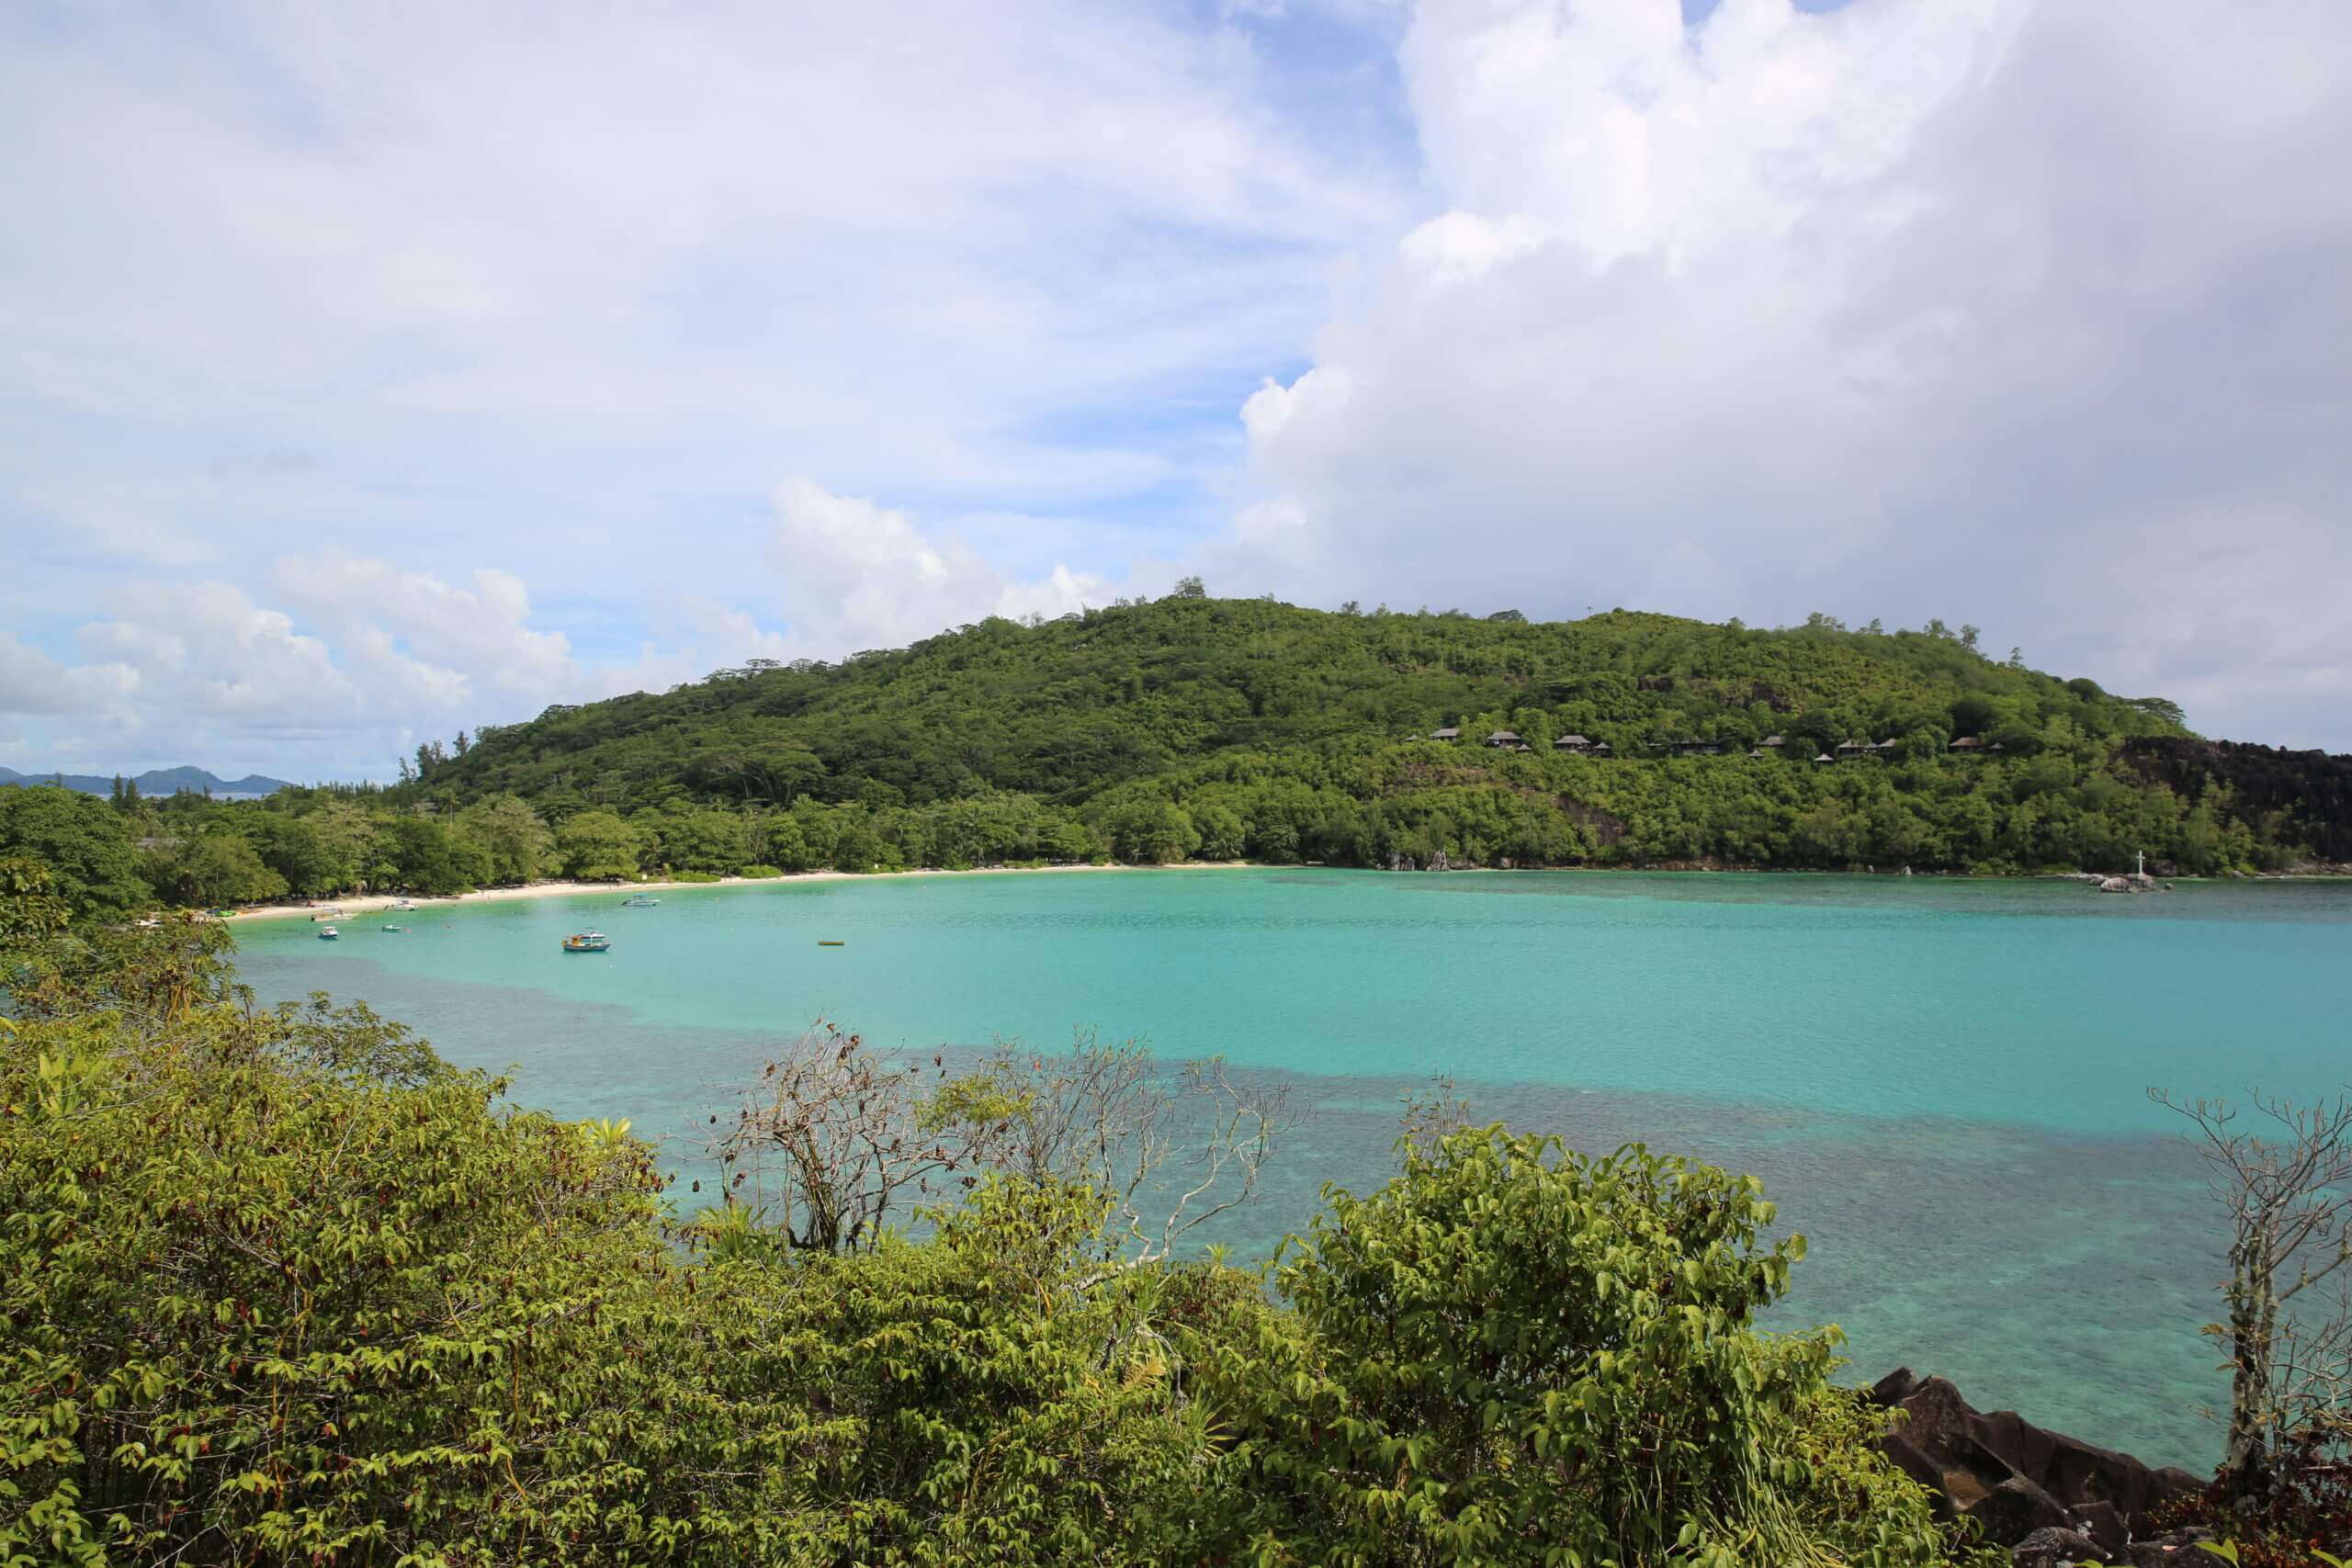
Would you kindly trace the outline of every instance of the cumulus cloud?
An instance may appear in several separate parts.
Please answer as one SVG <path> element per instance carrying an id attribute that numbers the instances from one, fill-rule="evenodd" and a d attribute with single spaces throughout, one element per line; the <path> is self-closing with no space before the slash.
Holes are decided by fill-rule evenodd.
<path id="1" fill-rule="evenodd" d="M 926 533 L 908 514 L 864 498 L 833 494 L 806 478 L 795 477 L 778 487 L 774 497 L 776 524 L 771 556 L 791 618 L 792 641 L 808 650 L 842 651 L 901 646 L 939 630 L 989 615 L 1047 617 L 1108 602 L 1121 591 L 1104 579 L 1057 564 L 1043 578 L 1017 581 L 953 536 Z"/>
<path id="2" fill-rule="evenodd" d="M 1260 39 L 1279 23 L 1130 0 L 1029 0 L 1015 15 L 932 0 L 892 12 L 727 0 L 687 7 L 484 7 L 450 0 L 330 12 L 234 0 L 202 16 L 141 6 L 0 17 L 0 146 L 14 216 L 0 268 L 0 527 L 19 571 L 0 575 L 0 619 L 55 660 L 127 581 L 227 582 L 325 643 L 367 715 L 516 716 L 544 692 L 680 677 L 771 643 L 768 493 L 793 472 L 969 525 L 975 548 L 1008 563 L 1001 585 L 965 559 L 931 603 L 986 614 L 1012 584 L 1023 609 L 1059 605 L 1173 508 L 1188 532 L 1215 518 L 1233 399 L 1296 353 L 1336 255 L 1392 226 L 1408 175 L 1363 136 L 1317 133 L 1355 106 L 1305 93 Z M 805 602 L 798 623 L 879 640 L 938 628 Z M 1074 520 L 1102 525 L 1067 552 L 1047 542 Z M 334 540 L 354 558 L 283 567 Z M 796 633 L 798 652 L 843 651 Z"/>
<path id="3" fill-rule="evenodd" d="M 113 660 L 68 665 L 0 631 L 0 716 L 17 716 L 84 715 L 98 716 L 120 715 L 137 694 L 140 682 L 137 671 L 127 663 Z"/>
<path id="4" fill-rule="evenodd" d="M 1672 0 L 1430 0 L 1418 8 L 1399 54 L 1440 215 L 1410 229 L 1318 337 L 1312 369 L 1243 405 L 1252 485 L 1212 573 L 1310 596 L 1516 606 L 1550 615 L 1619 604 L 1771 621 L 1821 607 L 1859 619 L 1975 621 L 2041 664 L 2183 698 L 2208 730 L 2352 748 L 2341 697 L 2352 669 L 2352 537 L 2341 512 L 2352 486 L 2352 391 L 2338 345 L 2352 339 L 2352 191 L 2339 166 L 2352 134 L 2352 10 L 2319 0 L 2239 6 L 2198 0 L 1869 0 L 1817 16 L 1776 0 L 1727 0 L 1691 30 Z"/>
<path id="5" fill-rule="evenodd" d="M 347 654 L 369 674 L 380 697 L 399 694 L 428 709 L 450 710 L 478 698 L 542 696 L 569 683 L 577 673 L 568 639 L 561 632 L 538 630 L 529 626 L 530 600 L 526 583 L 514 574 L 492 569 L 477 569 L 470 588 L 459 588 L 423 572 L 401 570 L 390 562 L 332 554 L 281 561 L 275 574 L 278 592 L 321 625 L 344 627 Z"/>

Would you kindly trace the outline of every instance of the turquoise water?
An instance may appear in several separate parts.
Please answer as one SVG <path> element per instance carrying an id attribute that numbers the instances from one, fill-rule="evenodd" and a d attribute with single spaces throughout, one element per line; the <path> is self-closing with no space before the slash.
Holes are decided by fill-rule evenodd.
<path id="1" fill-rule="evenodd" d="M 2220 1387 L 2202 1340 L 2222 1241 L 2180 1128 L 2143 1091 L 2324 1093 L 2352 1077 L 2343 977 L 2352 972 L 2352 888 L 2332 884 L 2198 885 L 2128 899 L 2062 883 L 1618 874 L 1387 874 L 1301 869 L 857 879 L 664 892 L 659 909 L 620 909 L 617 895 L 424 908 L 413 917 L 357 917 L 329 944 L 302 921 L 241 927 L 244 975 L 266 998 L 325 989 L 413 1022 L 454 1061 L 514 1071 L 515 1097 L 568 1114 L 627 1115 L 695 1161 L 695 1128 L 764 1061 L 766 1047 L 822 1015 L 893 1047 L 1065 1043 L 1075 1027 L 1288 1077 L 1314 1115 L 1286 1148 L 1264 1201 L 1227 1224 L 1226 1239 L 1259 1250 L 1305 1220 L 1324 1180 L 1366 1189 L 1385 1178 L 1399 1096 L 1450 1072 L 1479 1113 L 1600 1148 L 1636 1138 L 1757 1172 L 1812 1247 L 1782 1319 L 1841 1323 L 1861 1377 L 1903 1362 L 1951 1375 L 1973 1398 L 2160 1461 L 2204 1462 L 2219 1445 L 2201 1412 Z M 559 938 L 593 923 L 615 937 L 610 954 L 565 955 Z"/>

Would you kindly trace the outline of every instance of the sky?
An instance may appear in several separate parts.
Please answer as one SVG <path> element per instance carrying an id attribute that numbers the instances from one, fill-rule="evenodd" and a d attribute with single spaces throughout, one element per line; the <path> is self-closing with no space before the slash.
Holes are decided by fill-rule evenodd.
<path id="1" fill-rule="evenodd" d="M 2131 695 L 2172 696 L 2203 734 L 2352 751 L 2352 6 L 2324 0 L 1260 0 L 544 4 L 25 4 L 0 10 L 0 765 L 98 773 L 184 763 L 305 780 L 384 778 L 420 740 L 741 664 L 895 646 L 993 614 L 1053 615 L 1202 575 L 1214 593 L 1568 617 L 1618 605 L 1718 619 L 1976 624 L 1988 649 Z"/>

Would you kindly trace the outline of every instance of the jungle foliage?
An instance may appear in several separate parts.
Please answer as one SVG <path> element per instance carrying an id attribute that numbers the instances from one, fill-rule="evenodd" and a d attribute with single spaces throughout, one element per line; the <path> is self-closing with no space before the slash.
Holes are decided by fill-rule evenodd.
<path id="1" fill-rule="evenodd" d="M 206 905 L 369 888 L 435 893 L 560 875 L 595 879 L 1104 861 L 1147 865 L 1195 858 L 1371 866 L 1721 865 L 2009 872 L 2130 869 L 2136 854 L 2187 875 L 2278 867 L 2335 830 L 2334 817 L 2266 774 L 2245 801 L 2222 772 L 2152 770 L 2144 748 L 2186 737 L 2177 708 L 1983 657 L 1972 632 L 1849 630 L 1827 617 L 1769 632 L 1621 611 L 1555 625 L 1453 614 L 1331 613 L 1188 592 L 1030 625 L 995 619 L 836 664 L 754 662 L 668 692 L 571 707 L 420 747 L 393 786 L 282 791 L 264 801 L 218 804 L 195 795 L 107 801 L 52 789 L 0 789 L 0 852 L 39 852 L 63 870 L 78 905 L 123 911 L 147 888 L 170 903 Z M 1611 754 L 1554 747 L 1573 735 Z"/>
<path id="2" fill-rule="evenodd" d="M 1424 1128 L 1381 1191 L 1329 1194 L 1329 1208 L 1273 1277 L 1124 1246 L 1117 1191 L 1069 1176 L 1105 1168 L 1062 1112 L 1133 1101 L 1132 1055 L 1096 1053 L 1114 1077 L 1046 1107 L 1075 1081 L 997 1057 L 967 1079 L 935 1066 L 908 1122 L 976 1156 L 911 1228 L 819 1234 L 731 1200 L 691 1217 L 627 1125 L 539 1115 L 360 1007 L 256 1008 L 236 989 L 219 923 L 74 924 L 40 864 L 0 863 L 0 1563 L 1553 1563 L 1921 1565 L 1980 1560 L 1878 1450 L 1870 1409 L 1826 1382 L 1833 1333 L 1768 1338 L 1751 1317 L 1782 1291 L 1801 1244 L 1762 1239 L 1772 1214 L 1751 1180 L 1631 1147 L 1595 1160 L 1498 1128 Z"/>

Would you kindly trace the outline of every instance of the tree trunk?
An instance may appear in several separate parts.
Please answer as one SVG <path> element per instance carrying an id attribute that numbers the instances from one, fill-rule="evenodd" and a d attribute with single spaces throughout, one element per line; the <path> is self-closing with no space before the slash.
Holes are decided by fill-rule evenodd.
<path id="1" fill-rule="evenodd" d="M 2233 1280 L 2229 1294 L 2233 1365 L 2227 1449 L 2220 1477 L 2226 1497 L 2233 1503 L 2256 1503 L 2266 1497 L 2269 1489 L 2268 1400 L 2278 1311 L 2268 1235 L 2256 1233 L 2232 1248 Z"/>

